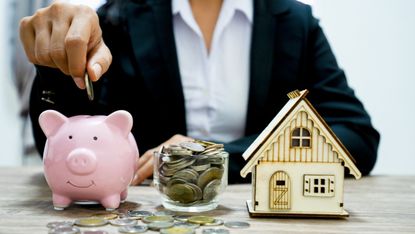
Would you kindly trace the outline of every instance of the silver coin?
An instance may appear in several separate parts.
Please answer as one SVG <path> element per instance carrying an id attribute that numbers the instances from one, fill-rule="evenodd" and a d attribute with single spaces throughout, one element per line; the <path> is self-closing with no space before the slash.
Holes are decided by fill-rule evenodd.
<path id="1" fill-rule="evenodd" d="M 221 219 L 215 219 L 214 222 L 210 223 L 206 223 L 202 225 L 204 226 L 219 226 L 224 224 L 224 221 Z"/>
<path id="2" fill-rule="evenodd" d="M 53 221 L 55 222 L 50 222 L 45 226 L 51 229 L 59 227 L 71 227 L 75 224 L 71 221 Z"/>
<path id="3" fill-rule="evenodd" d="M 179 216 L 174 216 L 174 219 L 181 222 L 187 222 L 188 218 L 192 216 L 189 215 L 177 215 Z"/>
<path id="4" fill-rule="evenodd" d="M 94 94 L 93 85 L 91 79 L 89 77 L 87 72 L 85 72 L 85 76 L 84 78 L 87 94 L 90 101 L 92 101 L 94 98 Z"/>
<path id="5" fill-rule="evenodd" d="M 183 149 L 179 150 L 172 150 L 171 153 L 173 155 L 186 156 L 190 156 L 194 153 L 191 150 Z"/>
<path id="6" fill-rule="evenodd" d="M 64 227 L 59 227 L 51 229 L 48 233 L 51 234 L 80 234 L 80 229 L 76 227 L 72 227 L 62 226 Z"/>
<path id="7" fill-rule="evenodd" d="M 89 200 L 78 200 L 73 202 L 75 203 L 73 204 L 82 205 L 94 205 L 101 204 L 97 201 Z"/>
<path id="8" fill-rule="evenodd" d="M 145 223 L 162 222 L 172 222 L 174 221 L 173 217 L 168 215 L 169 216 L 148 216 L 143 218 L 142 221 Z"/>
<path id="9" fill-rule="evenodd" d="M 228 234 L 230 233 L 229 230 L 221 228 L 207 228 L 209 229 L 204 229 L 202 232 L 202 234 Z"/>
<path id="10" fill-rule="evenodd" d="M 154 212 L 154 215 L 157 216 L 172 216 L 174 217 L 176 213 L 172 211 L 168 210 L 161 210 L 163 211 L 158 211 Z"/>
<path id="11" fill-rule="evenodd" d="M 132 226 L 129 226 L 121 227 L 117 230 L 121 233 L 143 233 L 147 231 L 148 229 L 149 228 L 145 225 L 136 225 Z"/>
<path id="12" fill-rule="evenodd" d="M 229 221 L 231 222 L 226 222 L 224 225 L 229 228 L 233 228 L 237 229 L 246 228 L 250 227 L 250 224 L 246 222 L 234 221 Z"/>
<path id="13" fill-rule="evenodd" d="M 111 225 L 116 226 L 126 226 L 135 225 L 137 224 L 137 220 L 128 218 L 120 218 L 122 219 L 117 219 L 111 220 L 109 221 Z"/>
<path id="14" fill-rule="evenodd" d="M 174 223 L 175 222 L 153 222 L 148 224 L 148 228 L 151 230 L 157 231 L 161 229 L 165 229 L 168 228 L 173 227 Z"/>
<path id="15" fill-rule="evenodd" d="M 174 226 L 177 227 L 182 227 L 191 228 L 195 229 L 200 227 L 200 224 L 193 223 L 183 222 L 177 222 L 179 223 L 175 223 Z"/>
<path id="16" fill-rule="evenodd" d="M 132 218 L 136 218 L 140 219 L 144 217 L 153 215 L 154 214 L 148 211 L 140 210 L 129 210 L 128 212 L 128 216 Z"/>
<path id="17" fill-rule="evenodd" d="M 190 150 L 194 152 L 202 152 L 206 149 L 201 144 L 194 142 L 186 141 L 188 142 L 184 142 L 180 143 L 180 146 L 186 149 Z"/>
<path id="18" fill-rule="evenodd" d="M 91 231 L 83 231 L 82 234 L 108 234 L 108 233 L 107 231 L 99 230 L 93 230 Z"/>

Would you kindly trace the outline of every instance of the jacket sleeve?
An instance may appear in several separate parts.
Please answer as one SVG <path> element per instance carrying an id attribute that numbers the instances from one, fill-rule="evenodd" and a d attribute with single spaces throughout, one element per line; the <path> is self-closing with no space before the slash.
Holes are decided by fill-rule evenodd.
<path id="1" fill-rule="evenodd" d="M 310 28 L 308 38 L 308 46 L 309 52 L 306 59 L 308 75 L 305 82 L 310 92 L 308 98 L 310 101 L 332 129 L 354 158 L 357 166 L 363 175 L 367 175 L 373 168 L 375 164 L 377 156 L 377 151 L 380 138 L 379 134 L 372 125 L 371 120 L 363 105 L 356 96 L 352 88 L 348 85 L 344 71 L 339 68 L 334 55 L 326 38 L 317 20 L 312 15 L 309 8 Z"/>

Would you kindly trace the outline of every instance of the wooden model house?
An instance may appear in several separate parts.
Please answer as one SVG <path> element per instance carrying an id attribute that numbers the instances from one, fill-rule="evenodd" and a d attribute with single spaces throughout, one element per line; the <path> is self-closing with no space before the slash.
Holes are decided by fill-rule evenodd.
<path id="1" fill-rule="evenodd" d="M 246 151 L 242 154 L 247 163 L 241 171 L 241 176 L 246 177 L 248 173 L 252 171 L 252 200 L 246 201 L 251 216 L 318 216 L 324 217 L 333 216 L 349 216 L 343 207 L 343 189 L 345 166 L 357 180 L 362 176 L 355 164 L 354 159 L 322 118 L 306 98 L 307 90 L 300 91 L 296 90 L 288 94 L 290 100 Z"/>

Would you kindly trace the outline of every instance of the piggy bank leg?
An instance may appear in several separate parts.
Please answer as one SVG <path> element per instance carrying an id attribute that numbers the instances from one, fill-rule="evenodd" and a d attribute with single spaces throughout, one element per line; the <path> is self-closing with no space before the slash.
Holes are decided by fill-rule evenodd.
<path id="1" fill-rule="evenodd" d="M 126 189 L 123 191 L 122 191 L 120 196 L 122 204 L 124 202 L 125 202 L 126 199 L 128 194 L 128 188 Z"/>
<path id="2" fill-rule="evenodd" d="M 103 206 L 105 207 L 107 211 L 112 211 L 119 207 L 120 201 L 120 194 L 113 194 L 115 195 L 110 195 L 104 198 L 100 201 Z"/>
<path id="3" fill-rule="evenodd" d="M 62 210 L 70 205 L 72 201 L 71 199 L 65 196 L 60 195 L 56 194 L 53 194 L 52 197 L 54 208 L 56 210 Z"/>

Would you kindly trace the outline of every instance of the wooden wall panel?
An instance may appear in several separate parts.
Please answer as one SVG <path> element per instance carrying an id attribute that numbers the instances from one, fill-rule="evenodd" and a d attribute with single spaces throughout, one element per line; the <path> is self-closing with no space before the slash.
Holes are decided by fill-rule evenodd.
<path id="1" fill-rule="evenodd" d="M 286 126 L 283 130 L 280 135 L 274 135 L 273 138 L 272 143 L 268 145 L 268 148 L 263 151 L 263 156 L 261 161 L 274 162 L 328 162 L 326 163 L 340 162 L 337 152 L 333 149 L 332 145 L 328 143 L 325 137 L 320 133 L 322 132 L 309 117 L 305 111 L 300 111 Z M 299 128 L 301 127 L 306 128 L 310 131 L 311 139 L 311 148 L 290 148 L 291 140 L 291 133 L 295 128 Z"/>

